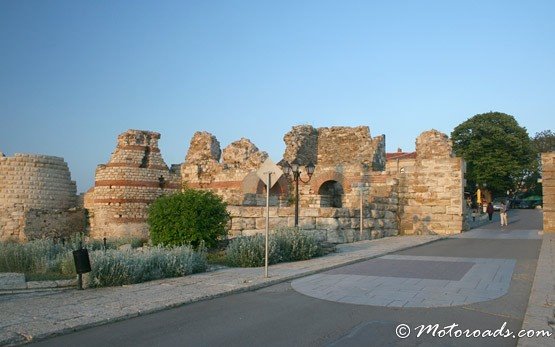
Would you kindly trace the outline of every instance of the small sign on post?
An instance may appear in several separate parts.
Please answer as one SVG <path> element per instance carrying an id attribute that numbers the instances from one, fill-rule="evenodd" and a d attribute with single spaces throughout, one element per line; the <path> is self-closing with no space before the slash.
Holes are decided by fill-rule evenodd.
<path id="1" fill-rule="evenodd" d="M 365 190 L 369 187 L 369 184 L 365 182 L 360 182 L 355 185 L 359 189 L 359 193 L 360 209 L 359 234 L 360 240 L 363 240 L 363 223 L 364 217 L 363 219 L 364 198 L 363 194 Z M 371 232 L 369 235 L 369 239 L 371 239 Z"/>
<path id="2" fill-rule="evenodd" d="M 257 175 L 266 185 L 266 212 L 265 235 L 265 268 L 264 277 L 268 279 L 268 268 L 269 246 L 269 204 L 270 190 L 275 184 L 283 174 L 283 172 L 280 167 L 275 164 L 269 157 L 257 171 Z"/>

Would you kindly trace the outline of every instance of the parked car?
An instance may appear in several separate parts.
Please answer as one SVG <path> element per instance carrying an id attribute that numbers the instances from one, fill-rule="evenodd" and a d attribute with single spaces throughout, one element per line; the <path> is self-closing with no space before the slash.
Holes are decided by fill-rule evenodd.
<path id="1" fill-rule="evenodd" d="M 519 200 L 515 207 L 521 209 L 529 209 L 534 207 L 532 202 L 531 201 L 523 200 Z"/>

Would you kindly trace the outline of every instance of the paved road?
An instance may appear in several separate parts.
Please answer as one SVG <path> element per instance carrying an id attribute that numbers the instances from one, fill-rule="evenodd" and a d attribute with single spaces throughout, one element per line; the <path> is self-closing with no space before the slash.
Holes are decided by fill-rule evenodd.
<path id="1" fill-rule="evenodd" d="M 454 338 L 450 339 L 427 336 L 415 337 L 415 329 L 420 325 L 437 324 L 441 327 L 457 324 L 463 329 L 487 329 L 494 331 L 504 325 L 513 332 L 520 329 L 527 304 L 541 242 L 536 231 L 541 227 L 540 214 L 536 211 L 513 210 L 509 227 L 502 228 L 495 222 L 455 238 L 448 239 L 353 265 L 255 291 L 214 299 L 42 341 L 36 345 L 49 346 L 79 345 L 84 346 L 113 345 L 136 346 L 156 345 L 233 346 L 258 345 L 321 345 L 340 346 L 385 345 L 410 346 L 417 345 L 514 346 L 518 340 L 511 338 Z M 409 325 L 413 332 L 407 339 L 399 339 L 395 334 L 395 329 L 400 323 Z M 335 276 L 336 282 L 331 284 L 325 280 Z M 321 281 L 310 281 L 319 277 Z"/>

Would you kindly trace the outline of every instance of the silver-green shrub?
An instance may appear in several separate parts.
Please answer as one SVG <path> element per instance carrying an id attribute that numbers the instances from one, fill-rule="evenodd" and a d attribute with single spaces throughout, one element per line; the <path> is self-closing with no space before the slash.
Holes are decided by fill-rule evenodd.
<path id="1" fill-rule="evenodd" d="M 290 228 L 278 230 L 269 236 L 269 264 L 292 261 L 305 260 L 321 255 L 321 248 L 318 242 L 313 236 L 304 234 L 302 231 L 295 228 Z M 264 265 L 264 250 L 265 243 L 264 236 L 258 235 L 246 237 L 240 237 L 231 241 L 226 250 L 226 261 L 230 266 L 245 267 L 256 267 Z"/>
<path id="2" fill-rule="evenodd" d="M 185 247 L 167 248 L 158 247 L 142 250 L 118 251 L 116 248 L 124 244 L 130 244 L 134 247 L 142 245 L 143 241 L 137 238 L 108 240 L 106 253 L 104 257 L 104 246 L 102 240 L 91 240 L 82 245 L 90 251 L 92 270 L 99 274 L 98 286 L 112 285 L 119 285 L 129 283 L 136 283 L 166 277 L 174 277 L 204 271 L 206 267 L 206 263 L 204 251 L 194 252 Z M 18 272 L 30 275 L 58 274 L 64 277 L 76 276 L 73 255 L 73 251 L 79 248 L 82 237 L 78 236 L 66 239 L 64 243 L 50 238 L 34 240 L 26 243 L 0 242 L 0 272 Z M 140 262 L 145 259 L 149 260 L 143 264 Z M 94 262 L 98 259 L 99 263 Z"/>
<path id="3" fill-rule="evenodd" d="M 17 272 L 39 274 L 57 272 L 61 273 L 61 266 L 64 260 L 65 255 L 72 251 L 71 244 L 67 243 L 64 245 L 55 242 L 51 239 L 40 239 L 26 243 L 4 242 L 0 243 L 0 272 Z"/>
<path id="4" fill-rule="evenodd" d="M 189 246 L 181 246 L 172 248 L 157 247 L 147 248 L 140 250 L 116 251 L 118 250 L 97 251 L 91 252 L 91 264 L 92 270 L 90 274 L 91 279 L 90 283 L 92 287 L 116 286 L 144 282 L 164 278 L 177 277 L 205 271 L 207 267 L 207 264 L 205 252 L 201 250 L 196 252 Z"/>

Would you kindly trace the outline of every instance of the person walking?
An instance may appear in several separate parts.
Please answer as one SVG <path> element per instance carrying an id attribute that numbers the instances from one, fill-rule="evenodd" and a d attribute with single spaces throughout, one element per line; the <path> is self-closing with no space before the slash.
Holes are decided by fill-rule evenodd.
<path id="1" fill-rule="evenodd" d="M 489 202 L 487 206 L 486 211 L 488 215 L 489 221 L 492 221 L 492 217 L 494 212 L 494 208 L 492 202 Z"/>
<path id="2" fill-rule="evenodd" d="M 501 222 L 501 226 L 507 226 L 508 224 L 508 215 L 507 217 L 508 205 L 504 202 L 502 202 L 501 205 L 500 212 Z"/>

